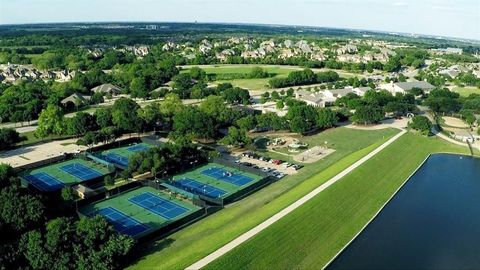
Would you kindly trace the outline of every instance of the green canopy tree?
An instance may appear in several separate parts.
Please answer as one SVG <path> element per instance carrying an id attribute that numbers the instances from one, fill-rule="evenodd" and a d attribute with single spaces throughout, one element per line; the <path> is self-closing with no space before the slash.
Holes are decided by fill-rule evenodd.
<path id="1" fill-rule="evenodd" d="M 40 114 L 38 121 L 38 127 L 35 132 L 36 137 L 44 138 L 51 134 L 60 135 L 64 132 L 64 115 L 61 108 L 55 105 L 49 104 Z"/>

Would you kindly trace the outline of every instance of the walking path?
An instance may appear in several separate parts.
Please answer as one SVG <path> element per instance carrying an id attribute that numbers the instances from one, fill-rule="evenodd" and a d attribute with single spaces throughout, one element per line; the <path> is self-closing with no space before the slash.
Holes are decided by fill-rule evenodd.
<path id="1" fill-rule="evenodd" d="M 200 269 L 233 249 L 267 228 L 299 207 L 341 179 L 346 175 L 361 165 L 405 134 L 407 130 L 402 130 L 402 131 L 374 150 L 335 176 L 306 195 L 260 224 L 243 234 L 199 261 L 186 268 L 188 270 L 195 270 Z"/>

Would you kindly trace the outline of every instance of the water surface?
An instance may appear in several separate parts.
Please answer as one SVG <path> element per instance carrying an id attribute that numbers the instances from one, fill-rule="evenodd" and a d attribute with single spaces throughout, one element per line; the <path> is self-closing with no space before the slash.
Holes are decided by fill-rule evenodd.
<path id="1" fill-rule="evenodd" d="M 430 157 L 369 225 L 365 229 L 326 269 L 480 269 L 480 160 L 471 157 L 445 154 L 437 154 Z"/>

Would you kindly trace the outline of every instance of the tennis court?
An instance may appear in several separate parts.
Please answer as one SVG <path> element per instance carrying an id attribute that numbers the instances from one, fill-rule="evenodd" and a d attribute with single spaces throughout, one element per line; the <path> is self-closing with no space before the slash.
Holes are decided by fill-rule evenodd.
<path id="1" fill-rule="evenodd" d="M 80 213 L 87 216 L 98 214 L 104 215 L 107 219 L 113 215 L 113 219 L 118 222 L 124 220 L 116 214 L 111 214 L 108 209 L 107 212 L 99 212 L 103 209 L 108 208 L 112 208 L 124 215 L 134 220 L 140 224 L 146 225 L 149 227 L 140 232 L 140 228 L 136 229 L 125 229 L 119 225 L 115 225 L 115 221 L 111 221 L 114 226 L 119 232 L 128 233 L 128 232 L 135 233 L 134 237 L 137 238 L 148 234 L 178 220 L 198 212 L 201 208 L 189 202 L 172 197 L 168 194 L 150 187 L 140 187 L 120 194 L 85 206 L 79 209 Z M 133 221 L 128 221 L 133 226 Z M 154 207 L 155 204 L 162 207 Z M 149 202 L 154 204 L 150 206 Z M 148 210 L 145 206 L 149 206 Z M 161 211 L 162 215 L 159 214 Z"/>
<path id="2" fill-rule="evenodd" d="M 239 173 L 226 170 L 223 168 L 216 167 L 212 167 L 202 171 L 202 174 L 233 184 L 237 186 L 243 186 L 253 181 L 253 179 L 247 176 L 245 176 Z"/>
<path id="3" fill-rule="evenodd" d="M 124 214 L 112 207 L 106 207 L 96 212 L 96 214 L 104 216 L 114 227 L 120 233 L 129 235 L 133 237 L 142 233 L 149 229 L 148 225 L 143 224 L 136 220 Z"/>
<path id="4" fill-rule="evenodd" d="M 59 190 L 65 186 L 69 186 L 90 180 L 97 179 L 110 173 L 107 167 L 103 165 L 94 162 L 81 159 L 74 159 L 45 166 L 35 169 L 27 171 L 21 174 L 21 177 L 40 191 L 47 191 L 47 192 Z"/>
<path id="5" fill-rule="evenodd" d="M 211 198 L 219 198 L 224 199 L 230 196 L 261 180 L 261 176 L 239 170 L 233 167 L 226 166 L 216 163 L 209 163 L 207 164 L 175 176 L 169 181 L 167 183 L 176 187 L 184 190 L 193 194 L 202 195 Z M 229 172 L 232 176 L 223 175 L 224 172 Z"/>
<path id="6" fill-rule="evenodd" d="M 148 145 L 142 144 L 137 144 L 127 148 L 128 151 L 135 152 L 140 152 L 147 151 L 150 147 L 146 146 Z"/>
<path id="7" fill-rule="evenodd" d="M 59 168 L 62 170 L 82 180 L 88 180 L 100 177 L 102 176 L 102 174 L 82 164 L 78 163 L 71 163 L 73 164 L 68 164 L 61 167 Z"/>
<path id="8" fill-rule="evenodd" d="M 144 143 L 135 144 L 113 149 L 107 150 L 100 153 L 96 154 L 96 156 L 106 161 L 114 164 L 123 168 L 127 167 L 129 158 L 136 153 L 146 151 L 154 146 Z"/>
<path id="9" fill-rule="evenodd" d="M 25 176 L 25 179 L 38 189 L 42 191 L 52 191 L 57 190 L 63 188 L 64 184 L 55 178 L 44 172 L 28 175 Z"/>
<path id="10" fill-rule="evenodd" d="M 122 156 L 112 152 L 104 155 L 103 156 L 106 161 L 116 164 L 121 166 L 126 167 L 128 166 L 128 157 Z"/>
<path id="11" fill-rule="evenodd" d="M 180 188 L 195 194 L 202 195 L 212 198 L 217 198 L 221 197 L 227 193 L 227 192 L 219 188 L 214 187 L 210 185 L 188 178 L 184 178 L 176 181 L 172 181 L 173 185 Z"/>
<path id="12" fill-rule="evenodd" d="M 162 198 L 153 194 L 149 191 L 128 199 L 132 202 L 150 211 L 167 219 L 172 219 L 183 214 L 189 210 L 167 199 Z"/>

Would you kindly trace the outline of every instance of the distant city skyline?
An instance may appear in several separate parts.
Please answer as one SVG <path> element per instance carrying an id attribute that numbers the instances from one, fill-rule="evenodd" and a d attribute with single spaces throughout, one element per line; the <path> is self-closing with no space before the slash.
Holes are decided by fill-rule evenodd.
<path id="1" fill-rule="evenodd" d="M 293 25 L 371 30 L 463 38 L 480 40 L 480 0 L 423 0 L 395 0 L 391 1 L 371 0 L 267 0 L 260 1 L 250 0 L 131 0 L 72 0 L 67 2 L 63 0 L 0 0 L 0 24 L 50 23 L 61 22 L 173 22 L 192 22 L 270 24 Z"/>

